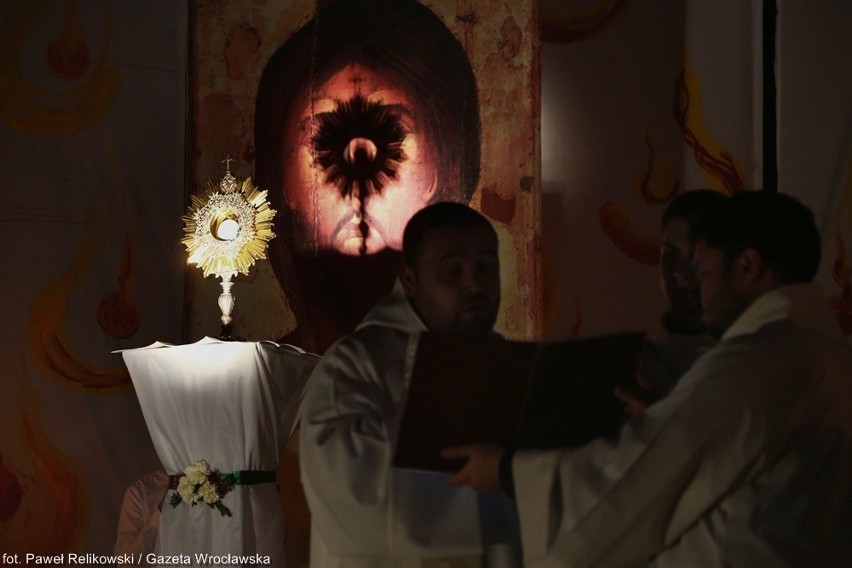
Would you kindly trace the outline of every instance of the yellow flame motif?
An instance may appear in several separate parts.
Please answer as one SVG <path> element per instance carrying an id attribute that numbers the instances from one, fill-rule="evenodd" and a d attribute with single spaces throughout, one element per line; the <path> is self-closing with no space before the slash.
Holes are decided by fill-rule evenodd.
<path id="1" fill-rule="evenodd" d="M 686 143 L 693 151 L 695 160 L 708 176 L 708 187 L 715 187 L 719 182 L 728 195 L 736 193 L 745 189 L 745 177 L 742 172 L 742 167 L 730 151 L 720 144 L 712 135 L 704 123 L 701 106 L 700 89 L 700 79 L 692 70 L 690 62 L 686 58 L 682 72 L 678 79 L 674 111 L 676 120 L 681 128 Z"/>
<path id="2" fill-rule="evenodd" d="M 692 70 L 687 59 L 682 72 L 677 80 L 674 104 L 675 118 L 682 131 L 686 143 L 692 150 L 696 162 L 706 173 L 709 187 L 718 189 L 729 195 L 745 190 L 745 179 L 741 166 L 732 153 L 719 143 L 712 135 L 704 123 L 700 101 L 700 79 Z M 607 202 L 601 206 L 598 213 L 601 226 L 613 244 L 625 255 L 637 262 L 655 267 L 658 262 L 660 242 L 658 235 L 644 234 L 634 228 L 626 211 L 615 202 Z M 659 161 L 655 156 L 654 141 L 649 131 L 645 136 L 649 151 L 647 162 L 648 166 L 637 183 L 641 199 L 648 205 L 664 204 L 670 202 L 680 190 L 680 180 L 673 167 Z"/>

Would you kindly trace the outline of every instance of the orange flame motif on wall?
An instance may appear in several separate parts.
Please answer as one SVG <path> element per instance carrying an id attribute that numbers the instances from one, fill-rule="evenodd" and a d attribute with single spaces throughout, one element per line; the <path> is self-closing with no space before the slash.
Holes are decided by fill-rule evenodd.
<path id="1" fill-rule="evenodd" d="M 104 298 L 98 306 L 97 319 L 100 326 L 109 335 L 116 338 L 127 338 L 137 331 L 141 323 L 141 314 L 139 309 L 133 301 L 132 294 L 132 271 L 131 254 L 132 250 L 130 241 L 128 238 L 125 243 L 123 260 L 117 277 L 118 291 Z"/>
<path id="2" fill-rule="evenodd" d="M 72 292 L 78 287 L 80 275 L 85 273 L 90 262 L 86 253 L 81 253 L 72 265 L 47 285 L 35 301 L 32 312 L 29 333 L 32 355 L 39 370 L 48 378 L 64 386 L 100 389 L 129 385 L 131 380 L 124 366 L 105 369 L 86 363 L 69 348 L 71 344 L 61 327 L 66 314 Z"/>
<path id="3" fill-rule="evenodd" d="M 84 31 L 77 6 L 77 2 L 72 0 L 64 19 L 63 29 L 55 36 L 48 46 L 47 55 L 48 66 L 55 76 L 67 80 L 75 80 L 81 77 L 86 72 L 90 65 L 90 54 L 85 39 Z"/>
<path id="4" fill-rule="evenodd" d="M 659 237 L 643 233 L 635 229 L 628 215 L 620 206 L 613 202 L 606 202 L 599 210 L 599 220 L 604 231 L 616 247 L 625 255 L 635 261 L 650 266 L 656 266 L 659 258 L 660 242 Z"/>
<path id="5" fill-rule="evenodd" d="M 74 550 L 79 546 L 88 518 L 87 496 L 79 466 L 58 450 L 42 430 L 43 419 L 40 395 L 33 392 L 21 414 L 21 434 L 19 442 L 24 457 L 0 456 L 0 522 L 3 528 L 0 532 L 0 550 L 9 553 L 57 554 Z"/>
<path id="6" fill-rule="evenodd" d="M 730 195 L 744 190 L 745 183 L 741 168 L 731 152 L 716 141 L 704 124 L 700 104 L 700 80 L 692 73 L 688 61 L 676 81 L 675 104 L 675 118 L 682 131 L 685 142 L 692 150 L 696 162 L 705 172 L 708 178 L 708 187 L 720 187 L 723 192 Z M 606 202 L 599 210 L 599 220 L 604 231 L 616 247 L 629 258 L 646 265 L 657 266 L 661 241 L 656 234 L 643 233 L 634 227 L 626 211 L 615 202 Z M 680 179 L 673 168 L 656 159 L 653 138 L 648 132 L 646 139 L 649 148 L 647 162 L 648 166 L 637 184 L 642 201 L 648 205 L 668 204 L 680 190 Z"/>
<path id="7" fill-rule="evenodd" d="M 651 132 L 647 130 L 645 139 L 648 148 L 647 169 L 641 176 L 639 184 L 639 192 L 644 202 L 650 205 L 663 204 L 669 203 L 679 191 L 681 183 L 679 177 L 672 166 L 656 159 L 655 143 Z"/>
<path id="8" fill-rule="evenodd" d="M 733 194 L 743 190 L 745 186 L 745 180 L 741 167 L 731 153 L 716 141 L 704 124 L 700 103 L 700 80 L 692 71 L 688 59 L 676 83 L 676 94 L 674 108 L 675 118 L 683 133 L 684 139 L 688 146 L 692 148 L 695 160 L 706 173 L 710 179 L 720 182 L 727 194 Z"/>
<path id="9" fill-rule="evenodd" d="M 104 28 L 101 35 L 96 58 L 92 62 L 89 47 L 76 2 L 72 1 L 64 16 L 62 28 L 56 31 L 43 49 L 45 55 L 43 68 L 27 67 L 23 56 L 33 38 L 40 36 L 39 26 L 52 20 L 48 14 L 55 4 L 46 0 L 34 0 L 27 2 L 17 2 L 0 25 L 0 122 L 12 130 L 37 134 L 71 134 L 87 129 L 96 123 L 117 98 L 121 85 L 120 77 L 106 66 L 106 56 L 109 43 L 110 0 L 102 0 Z M 32 77 L 41 72 L 71 83 L 65 92 L 57 92 L 40 87 Z"/>
<path id="10" fill-rule="evenodd" d="M 600 225 L 610 240 L 623 254 L 635 261 L 650 266 L 657 266 L 661 242 L 658 233 L 645 233 L 634 227 L 627 212 L 615 202 L 610 201 L 603 204 L 598 211 Z M 637 176 L 637 189 L 642 202 L 647 205 L 665 204 L 671 201 L 680 189 L 680 180 L 673 166 L 657 159 L 653 137 L 650 131 L 645 134 L 648 148 L 647 168 Z"/>

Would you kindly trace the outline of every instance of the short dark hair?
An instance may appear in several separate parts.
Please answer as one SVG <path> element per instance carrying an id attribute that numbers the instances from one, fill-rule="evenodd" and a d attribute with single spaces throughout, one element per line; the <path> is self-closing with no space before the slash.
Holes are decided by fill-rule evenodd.
<path id="1" fill-rule="evenodd" d="M 712 207 L 724 200 L 727 196 L 719 191 L 701 188 L 687 191 L 679 194 L 668 204 L 662 215 L 661 222 L 661 228 L 664 228 L 672 219 L 683 219 L 687 221 L 690 227 L 694 226 Z"/>
<path id="2" fill-rule="evenodd" d="M 422 243 L 427 233 L 433 230 L 447 227 L 468 229 L 479 227 L 485 227 L 494 232 L 493 227 L 488 219 L 481 213 L 464 204 L 453 202 L 439 202 L 425 207 L 413 215 L 406 225 L 403 235 L 403 260 L 407 266 L 416 267 L 422 247 Z"/>
<path id="3" fill-rule="evenodd" d="M 732 263 L 747 247 L 756 250 L 775 275 L 785 283 L 810 282 L 815 278 L 821 259 L 821 239 L 812 211 L 792 196 L 768 191 L 744 191 L 723 201 L 692 229 L 691 236 L 694 241 L 703 240 L 709 247 L 722 249 L 727 262 Z"/>

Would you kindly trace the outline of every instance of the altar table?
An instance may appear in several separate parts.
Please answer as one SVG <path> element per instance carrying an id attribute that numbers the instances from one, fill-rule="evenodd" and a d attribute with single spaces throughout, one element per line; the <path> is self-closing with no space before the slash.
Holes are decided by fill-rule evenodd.
<path id="1" fill-rule="evenodd" d="M 241 470 L 276 470 L 279 454 L 296 424 L 299 405 L 304 386 L 318 358 L 295 347 L 268 342 L 221 341 L 205 338 L 193 344 L 175 346 L 157 342 L 147 347 L 121 351 L 132 380 L 153 444 L 162 464 L 170 474 L 179 474 L 189 465 L 203 459 L 222 473 Z M 173 508 L 168 503 L 172 491 L 167 494 L 161 517 L 156 554 L 189 556 L 193 565 L 205 563 L 201 555 L 240 557 L 255 555 L 269 558 L 271 566 L 284 566 L 284 520 L 275 482 L 237 486 L 221 500 L 234 516 L 228 517 L 202 503 L 192 506 L 184 502 Z"/>

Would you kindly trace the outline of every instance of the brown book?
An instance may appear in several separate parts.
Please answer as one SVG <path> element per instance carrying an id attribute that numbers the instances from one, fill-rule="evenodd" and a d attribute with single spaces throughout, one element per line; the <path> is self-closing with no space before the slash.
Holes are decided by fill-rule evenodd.
<path id="1" fill-rule="evenodd" d="M 452 445 L 480 442 L 493 442 L 520 448 L 549 448 L 581 445 L 597 437 L 615 434 L 623 421 L 624 405 L 612 394 L 615 385 L 632 383 L 645 333 L 626 333 L 554 342 L 525 342 L 504 340 L 496 337 L 480 337 L 426 332 L 420 334 L 393 463 L 398 468 L 432 471 L 455 471 L 462 465 L 456 460 L 446 460 L 440 456 L 441 449 Z"/>

